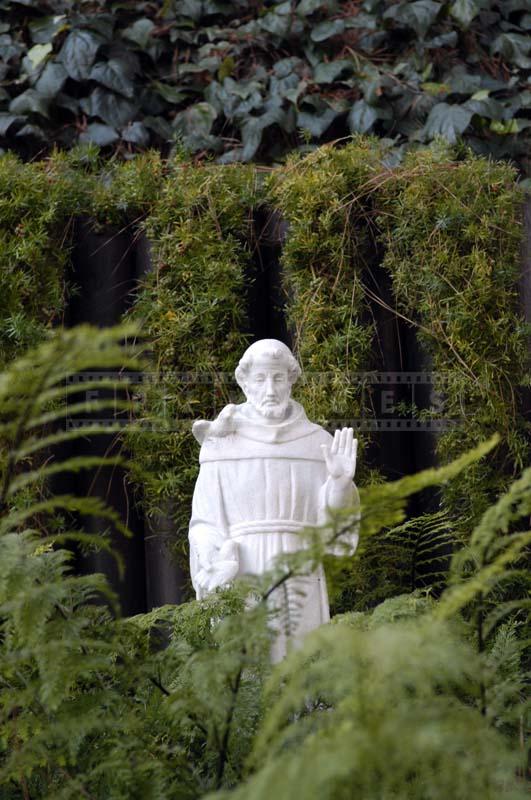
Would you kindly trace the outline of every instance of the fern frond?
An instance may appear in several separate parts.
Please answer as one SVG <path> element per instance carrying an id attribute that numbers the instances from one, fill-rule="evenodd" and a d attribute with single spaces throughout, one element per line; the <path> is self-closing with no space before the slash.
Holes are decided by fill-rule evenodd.
<path id="1" fill-rule="evenodd" d="M 88 415 L 103 411 L 114 411 L 118 410 L 127 411 L 131 411 L 132 407 L 131 400 L 118 398 L 114 399 L 105 399 L 103 398 L 99 400 L 81 401 L 68 405 L 67 409 L 68 417 L 75 419 L 79 415 Z M 28 423 L 27 428 L 28 431 L 48 425 L 53 422 L 62 421 L 65 417 L 65 408 L 45 412 L 34 418 Z"/>
<path id="2" fill-rule="evenodd" d="M 529 613 L 531 609 L 531 598 L 526 597 L 515 600 L 502 601 L 496 604 L 487 614 L 484 621 L 484 633 L 486 638 L 509 616 L 513 616 L 518 615 L 522 616 L 524 620 L 529 618 Z M 529 580 L 529 572 L 526 570 L 526 576 Z"/>
<path id="3" fill-rule="evenodd" d="M 405 517 L 405 502 L 409 496 L 428 487 L 445 483 L 456 476 L 467 467 L 487 454 L 497 445 L 500 440 L 499 434 L 495 434 L 490 438 L 448 464 L 437 468 L 430 468 L 390 483 L 374 485 L 360 488 L 360 500 L 362 509 L 369 504 L 370 514 L 362 514 L 360 538 L 365 538 L 377 532 L 386 526 L 399 524 L 403 522 Z"/>
<path id="4" fill-rule="evenodd" d="M 74 474 L 85 469 L 93 469 L 94 467 L 117 466 L 127 466 L 128 462 L 126 458 L 122 456 L 74 456 L 48 466 L 43 466 L 37 469 L 20 474 L 11 481 L 7 495 L 8 499 L 22 489 L 34 484 L 38 481 L 44 481 L 52 476 L 61 473 L 68 472 Z"/>
<path id="5" fill-rule="evenodd" d="M 471 539 L 471 546 L 487 547 L 491 542 L 496 534 L 505 534 L 509 531 L 510 525 L 525 516 L 531 516 L 531 466 L 522 472 L 522 476 L 513 482 L 506 493 L 492 506 L 485 512 L 473 532 Z"/>
<path id="6" fill-rule="evenodd" d="M 423 800 L 428 796 L 467 799 L 524 798 L 524 789 L 508 777 L 515 760 L 502 739 L 464 699 L 480 691 L 474 676 L 478 658 L 447 626 L 427 621 L 384 624 L 363 632 L 343 625 L 325 626 L 309 636 L 304 647 L 276 668 L 266 688 L 266 715 L 252 752 L 249 779 L 234 792 L 208 795 L 211 800 L 232 797 L 236 800 L 265 800 L 271 796 L 283 800 L 299 795 L 307 800 L 334 800 L 339 797 L 379 797 L 400 800 Z"/>
<path id="7" fill-rule="evenodd" d="M 120 532 L 128 537 L 132 535 L 128 528 L 123 523 L 118 513 L 112 509 L 102 500 L 96 497 L 77 497 L 70 495 L 54 495 L 44 500 L 32 503 L 29 507 L 18 510 L 11 510 L 7 515 L 0 519 L 0 536 L 8 532 L 26 525 L 34 517 L 41 514 L 52 514 L 58 511 L 75 512 L 87 516 L 99 517 L 107 520 Z"/>
<path id="8" fill-rule="evenodd" d="M 88 424 L 61 431 L 50 435 L 41 437 L 37 436 L 29 437 L 13 454 L 17 462 L 21 461 L 38 452 L 47 450 L 60 444 L 74 441 L 78 439 L 84 439 L 102 434 L 106 435 L 123 433 L 124 428 L 123 424 L 114 423 L 110 420 L 109 424 L 101 424 L 90 422 Z"/>
<path id="9" fill-rule="evenodd" d="M 502 551 L 492 562 L 481 568 L 479 572 L 461 584 L 451 586 L 443 596 L 436 614 L 441 618 L 448 618 L 454 615 L 471 602 L 480 594 L 488 595 L 498 581 L 508 577 L 507 567 L 517 561 L 526 547 L 531 544 L 531 530 L 511 537 L 511 544 Z"/>

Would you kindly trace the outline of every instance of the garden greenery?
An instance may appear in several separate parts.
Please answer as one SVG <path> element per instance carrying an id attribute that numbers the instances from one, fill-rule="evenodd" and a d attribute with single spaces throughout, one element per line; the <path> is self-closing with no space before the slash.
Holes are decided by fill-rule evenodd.
<path id="1" fill-rule="evenodd" d="M 370 0 L 342 3 L 335 0 L 237 0 L 228 4 L 214 0 L 167 0 L 163 3 L 44 0 L 2 0 L 0 43 L 0 136 L 3 145 L 27 155 L 45 151 L 51 142 L 66 149 L 80 142 L 91 142 L 127 157 L 149 146 L 169 148 L 177 139 L 196 155 L 212 154 L 224 163 L 256 160 L 271 163 L 287 152 L 355 133 L 373 133 L 393 144 L 395 158 L 442 135 L 452 144 L 461 136 L 478 153 L 519 160 L 525 169 L 528 155 L 531 97 L 527 80 L 530 65 L 529 0 Z"/>
<path id="2" fill-rule="evenodd" d="M 154 445 L 152 434 L 134 433 L 127 438 L 136 460 L 150 477 L 141 483 L 149 511 L 170 513 L 176 527 L 176 536 L 186 570 L 188 558 L 185 548 L 192 492 L 197 472 L 196 441 L 190 434 L 192 419 L 214 417 L 235 393 L 234 358 L 250 341 L 247 334 L 246 275 L 250 269 L 253 234 L 253 209 L 261 198 L 255 170 L 251 167 L 216 169 L 205 167 L 191 168 L 178 162 L 169 169 L 164 185 L 146 220 L 145 229 L 152 244 L 153 269 L 146 279 L 132 313 L 148 334 L 153 380 L 147 383 L 144 399 L 144 412 L 148 421 L 153 416 L 162 421 Z"/>
<path id="3" fill-rule="evenodd" d="M 432 587 L 444 579 L 440 553 L 457 537 L 466 533 L 485 509 L 530 460 L 529 425 L 525 420 L 521 391 L 529 382 L 527 329 L 519 308 L 517 287 L 521 254 L 521 199 L 511 167 L 475 158 L 451 159 L 445 146 L 410 155 L 402 166 L 386 169 L 388 150 L 378 141 L 359 139 L 341 149 L 323 147 L 304 158 L 290 156 L 285 169 L 273 171 L 269 179 L 271 200 L 290 224 L 281 259 L 296 352 L 310 376 L 299 392 L 312 415 L 322 422 L 374 415 L 366 388 L 351 372 L 382 369 L 371 308 L 371 272 L 380 262 L 390 277 L 396 312 L 415 327 L 428 370 L 433 370 L 433 391 L 443 399 L 443 410 L 411 408 L 412 417 L 426 420 L 443 416 L 457 424 L 437 437 L 437 455 L 443 463 L 497 430 L 503 434 L 503 444 L 493 457 L 476 464 L 442 489 L 443 509 L 409 522 L 398 531 L 384 530 L 377 544 L 341 580 L 343 597 L 336 598 L 340 608 L 363 607 L 416 587 L 416 573 L 421 565 Z M 379 480 L 376 473 L 360 470 L 361 482 Z"/>
<path id="4" fill-rule="evenodd" d="M 73 436 L 86 436 L 87 429 L 64 430 L 65 414 L 87 416 L 95 402 L 76 401 L 76 385 L 70 382 L 70 405 L 64 406 L 65 380 L 84 369 L 126 367 L 134 372 L 144 367 L 137 348 L 123 345 L 138 333 L 131 327 L 100 331 L 86 327 L 52 334 L 50 340 L 12 364 L 0 377 L 0 421 L 7 459 L 2 463 L 0 506 L 0 785 L 3 798 L 123 800 L 138 797 L 154 800 L 243 797 L 258 800 L 274 794 L 287 799 L 297 791 L 307 798 L 338 800 L 357 794 L 402 800 L 451 797 L 460 800 L 519 800 L 527 795 L 523 781 L 526 757 L 520 742 L 524 673 L 518 628 L 524 621 L 525 603 L 497 609 L 492 580 L 517 565 L 530 534 L 523 529 L 531 511 L 531 472 L 528 468 L 485 515 L 469 539 L 475 554 L 496 546 L 488 559 L 456 554 L 455 582 L 438 602 L 419 591 L 388 600 L 371 612 L 340 615 L 313 633 L 278 666 L 268 663 L 272 632 L 267 598 L 274 586 L 316 567 L 331 543 L 339 543 L 360 519 L 360 547 L 367 548 L 383 528 L 404 524 L 406 501 L 416 491 L 453 479 L 493 452 L 501 437 L 495 436 L 445 466 L 360 490 L 361 509 L 342 509 L 327 525 L 302 532 L 306 547 L 281 559 L 268 573 L 240 580 L 202 600 L 161 608 L 126 620 L 120 617 L 103 575 L 75 576 L 64 540 L 72 537 L 83 547 L 108 547 L 106 536 L 65 529 L 57 512 L 94 513 L 119 527 L 119 521 L 99 500 L 47 494 L 44 478 L 52 472 L 90 468 L 90 459 L 53 461 L 36 470 L 33 456 Z M 492 606 L 479 643 L 472 611 L 487 595 Z M 134 413 L 134 405 L 124 399 L 124 413 Z M 101 379 L 108 389 L 114 380 Z"/>
<path id="5" fill-rule="evenodd" d="M 68 277 L 68 261 L 73 242 L 75 223 L 78 218 L 89 217 L 94 225 L 106 228 L 132 226 L 139 222 L 157 193 L 163 170 L 161 159 L 156 153 L 148 153 L 131 162 L 102 165 L 97 148 L 88 147 L 77 152 L 57 153 L 49 160 L 24 164 L 11 153 L 1 157 L 0 168 L 0 364 L 5 365 L 17 354 L 39 342 L 54 325 L 61 324 L 68 296 L 75 289 Z"/>
<path id="6" fill-rule="evenodd" d="M 419 339 L 431 359 L 436 388 L 444 398 L 445 415 L 458 420 L 466 409 L 466 423 L 441 434 L 438 443 L 438 455 L 444 461 L 495 429 L 502 434 L 504 443 L 495 457 L 473 468 L 445 490 L 446 500 L 462 520 L 476 521 L 485 508 L 529 462 L 529 431 L 522 413 L 522 389 L 530 380 L 525 323 L 519 310 L 518 290 L 521 256 L 522 222 L 514 189 L 514 171 L 501 164 L 494 165 L 484 160 L 465 160 L 454 164 L 431 153 L 416 153 L 388 180 L 380 193 L 385 251 L 384 266 L 391 273 L 398 312 L 416 321 Z"/>
<path id="7" fill-rule="evenodd" d="M 68 256 L 67 248 L 61 246 L 61 235 L 68 229 L 57 222 L 57 207 L 61 190 L 49 177 L 49 170 L 44 166 L 29 168 L 12 155 L 2 157 L 0 172 L 0 260 L 0 362 L 3 366 L 18 352 L 40 341 L 50 326 L 60 317 L 63 307 L 64 272 Z"/>
<path id="8" fill-rule="evenodd" d="M 0 229 L 2 237 L 0 348 L 3 364 L 41 339 L 62 319 L 66 299 L 76 288 L 65 268 L 77 217 L 90 217 L 100 231 L 131 230 L 132 240 L 144 230 L 151 244 L 153 268 L 138 290 L 132 316 L 140 322 L 148 343 L 151 380 L 145 384 L 141 414 L 159 419 L 157 446 L 141 429 L 127 434 L 147 515 L 162 512 L 173 519 L 176 551 L 186 568 L 186 531 L 192 490 L 197 471 L 197 450 L 189 431 L 192 419 L 212 416 L 228 401 L 241 397 L 232 378 L 237 356 L 251 340 L 248 289 L 256 272 L 256 214 L 275 211 L 288 223 L 281 260 L 288 328 L 304 374 L 295 391 L 312 417 L 324 424 L 374 413 L 354 372 L 380 368 L 381 364 L 371 307 L 369 272 L 377 265 L 389 275 L 397 312 L 411 322 L 434 370 L 444 401 L 444 415 L 455 418 L 458 426 L 438 436 L 438 456 L 442 464 L 498 430 L 504 438 L 496 453 L 442 488 L 444 508 L 396 531 L 386 529 L 371 550 L 340 578 L 343 589 L 336 608 L 361 610 L 385 599 L 416 588 L 419 563 L 433 572 L 429 582 L 440 585 L 445 578 L 435 547 L 459 537 L 463 540 L 484 511 L 529 461 L 528 425 L 524 420 L 519 387 L 530 383 L 526 363 L 526 326 L 518 309 L 516 290 L 520 252 L 522 196 L 512 168 L 443 147 L 409 156 L 403 165 L 390 167 L 388 146 L 359 136 L 343 148 L 323 147 L 305 157 L 293 154 L 282 168 L 267 170 L 245 165 L 190 164 L 180 156 L 167 162 L 150 152 L 128 162 L 102 162 L 93 147 L 57 154 L 45 161 L 23 164 L 10 154 L 0 158 Z M 360 433 L 359 483 L 369 484 L 382 479 L 362 455 L 369 436 Z M 430 410 L 411 408 L 411 414 L 429 419 Z M 329 564 L 330 578 L 338 564 Z"/>

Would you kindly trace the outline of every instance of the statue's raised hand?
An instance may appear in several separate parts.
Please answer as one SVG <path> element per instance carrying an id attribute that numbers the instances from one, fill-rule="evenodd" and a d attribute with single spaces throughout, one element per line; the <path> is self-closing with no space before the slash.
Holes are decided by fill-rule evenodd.
<path id="1" fill-rule="evenodd" d="M 321 445 L 322 450 L 328 472 L 331 477 L 336 480 L 351 481 L 354 477 L 356 466 L 356 460 L 358 440 L 353 438 L 353 428 L 344 428 L 335 432 L 331 446 L 325 445 Z"/>

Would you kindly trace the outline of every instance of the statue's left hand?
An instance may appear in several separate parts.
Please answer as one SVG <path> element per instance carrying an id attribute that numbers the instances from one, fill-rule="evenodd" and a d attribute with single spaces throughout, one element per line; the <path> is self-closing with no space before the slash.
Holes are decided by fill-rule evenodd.
<path id="1" fill-rule="evenodd" d="M 195 548 L 199 564 L 199 568 L 194 577 L 194 583 L 204 593 L 209 593 L 218 587 L 228 585 L 237 575 L 239 568 L 238 543 L 229 539 L 219 547 L 214 546 L 211 542 L 203 542 Z"/>
<path id="2" fill-rule="evenodd" d="M 356 466 L 356 460 L 358 440 L 353 438 L 353 428 L 344 428 L 335 432 L 331 446 L 325 445 L 321 445 L 328 472 L 331 477 L 336 480 L 351 481 L 354 477 Z"/>

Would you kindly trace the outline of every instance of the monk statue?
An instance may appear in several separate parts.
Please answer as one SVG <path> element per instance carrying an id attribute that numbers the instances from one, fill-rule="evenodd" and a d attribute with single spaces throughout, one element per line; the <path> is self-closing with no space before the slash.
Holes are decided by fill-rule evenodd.
<path id="1" fill-rule="evenodd" d="M 333 436 L 320 426 L 309 421 L 303 407 L 291 397 L 291 388 L 301 374 L 300 366 L 288 347 L 276 339 L 263 339 L 250 346 L 241 359 L 235 372 L 236 379 L 246 398 L 244 403 L 227 405 L 213 422 L 201 420 L 194 423 L 193 432 L 201 447 L 199 458 L 200 469 L 194 491 L 189 532 L 191 576 L 198 600 L 219 586 L 227 585 L 237 576 L 262 573 L 271 568 L 277 555 L 301 550 L 300 529 L 325 523 L 331 509 L 359 506 L 359 493 L 353 481 L 356 465 L 357 442 L 350 427 L 337 430 Z M 291 578 L 271 595 L 271 601 L 291 623 L 278 628 L 272 654 L 273 661 L 279 661 L 293 643 L 300 642 L 307 632 L 329 620 L 328 596 L 323 567 L 319 566 L 311 575 Z M 354 553 L 358 539 L 357 531 L 349 534 L 348 548 Z"/>

